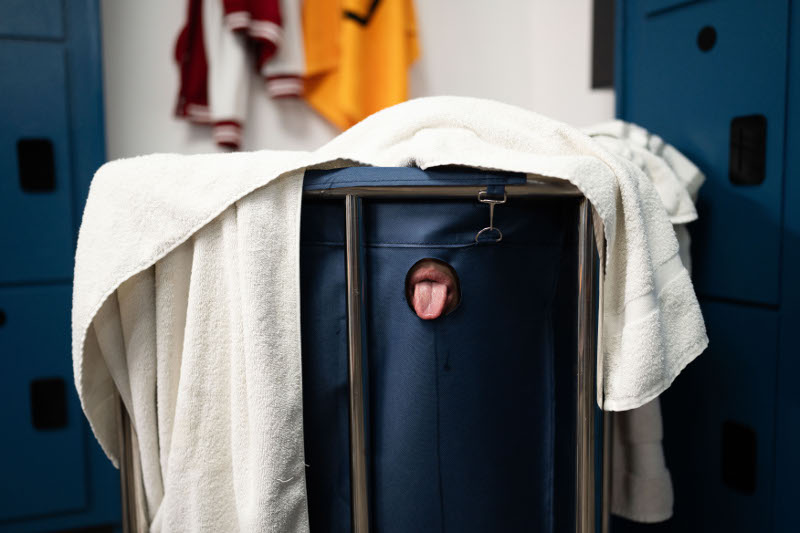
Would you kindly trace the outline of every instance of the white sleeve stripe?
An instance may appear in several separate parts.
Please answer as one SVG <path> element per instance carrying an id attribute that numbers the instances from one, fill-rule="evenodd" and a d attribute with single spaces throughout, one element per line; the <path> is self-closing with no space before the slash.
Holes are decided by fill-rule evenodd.
<path id="1" fill-rule="evenodd" d="M 302 94 L 303 90 L 303 83 L 298 79 L 294 80 L 288 79 L 281 79 L 277 80 L 267 80 L 267 89 L 270 96 L 286 95 L 291 94 Z"/>
<path id="2" fill-rule="evenodd" d="M 250 23 L 251 18 L 248 12 L 244 11 L 239 11 L 237 12 L 233 12 L 228 14 L 224 17 L 226 26 L 230 29 L 233 30 L 243 29 L 248 27 Z"/>
<path id="3" fill-rule="evenodd" d="M 280 26 L 270 21 L 260 21 L 256 20 L 251 22 L 249 26 L 249 33 L 251 36 L 263 38 L 277 44 L 281 42 L 283 38 L 283 32 Z"/>
<path id="4" fill-rule="evenodd" d="M 268 31 L 255 30 L 251 27 L 248 34 L 252 37 L 263 39 L 269 41 L 279 47 L 282 42 L 282 36 L 280 33 L 276 33 Z"/>

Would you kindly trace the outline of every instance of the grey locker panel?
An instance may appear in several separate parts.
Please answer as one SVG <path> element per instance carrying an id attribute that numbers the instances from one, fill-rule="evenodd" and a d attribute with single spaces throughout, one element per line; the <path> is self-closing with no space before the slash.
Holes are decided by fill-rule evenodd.
<path id="1" fill-rule="evenodd" d="M 774 457 L 776 358 L 778 335 L 778 313 L 769 310 L 724 303 L 704 303 L 703 310 L 707 323 L 710 344 L 708 350 L 686 368 L 663 397 L 665 449 L 675 488 L 674 517 L 665 525 L 669 531 L 682 532 L 706 531 L 749 532 L 770 531 Z"/>
<path id="2" fill-rule="evenodd" d="M 74 238 L 73 227 L 73 205 L 70 168 L 66 78 L 64 48 L 57 43 L 26 41 L 0 41 L 0 72 L 10 72 L 14 75 L 0 77 L 0 111 L 4 124 L 0 131 L 0 195 L 4 200 L 0 215 L 0 250 L 4 251 L 0 264 L 0 282 L 68 280 L 72 276 Z M 52 187 L 28 187 L 27 167 L 39 165 L 45 156 L 36 152 L 40 149 L 26 150 L 32 145 L 49 143 L 52 148 Z"/>
<path id="3" fill-rule="evenodd" d="M 0 0 L 0 38 L 7 37 L 14 37 L 48 39 L 62 39 L 64 35 L 63 5 L 61 0 Z"/>
<path id="4" fill-rule="evenodd" d="M 87 504 L 85 433 L 85 424 L 73 382 L 70 352 L 70 320 L 71 286 L 60 285 L 0 288 L 0 309 L 6 319 L 0 329 L 0 402 L 6 407 L 0 411 L 0 424 L 3 436 L 0 440 L 0 471 L 4 480 L 0 484 L 0 530 L 6 520 L 83 509 Z"/>
<path id="5" fill-rule="evenodd" d="M 622 76 L 617 85 L 620 91 L 618 116 L 643 125 L 680 149 L 707 174 L 708 180 L 700 192 L 700 220 L 692 226 L 696 287 L 702 295 L 773 305 L 780 303 L 780 235 L 782 195 L 788 25 L 788 0 L 761 2 L 750 0 L 733 0 L 674 4 L 673 8 L 653 12 L 651 8 L 667 6 L 670 2 L 625 2 L 621 21 L 622 49 L 619 59 Z M 748 180 L 730 180 L 729 163 L 742 162 L 738 154 L 731 154 L 750 138 L 748 132 L 736 131 L 735 118 L 761 115 L 766 119 L 765 160 L 743 164 L 743 168 L 764 168 L 764 181 L 758 185 L 748 185 Z"/>

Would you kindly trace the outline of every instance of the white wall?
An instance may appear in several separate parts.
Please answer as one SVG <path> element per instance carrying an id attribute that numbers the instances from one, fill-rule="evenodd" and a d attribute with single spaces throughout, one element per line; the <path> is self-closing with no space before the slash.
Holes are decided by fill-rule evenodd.
<path id="1" fill-rule="evenodd" d="M 524 107 L 579 126 L 613 117 L 613 91 L 590 89 L 591 0 L 554 1 L 550 0 L 416 0 L 422 55 L 418 63 L 412 67 L 411 96 L 453 94 L 491 98 Z M 209 129 L 174 118 L 173 111 L 178 83 L 178 70 L 173 58 L 174 43 L 185 16 L 185 1 L 138 0 L 134 1 L 101 0 L 102 13 L 107 145 L 109 159 L 154 152 L 198 153 L 219 150 L 211 140 Z M 271 101 L 255 76 L 250 90 L 250 115 L 245 130 L 244 149 L 314 149 L 335 135 L 336 131 L 301 101 Z"/>
<path id="2" fill-rule="evenodd" d="M 614 117 L 613 90 L 591 91 L 591 0 L 448 0 L 416 0 L 423 54 L 412 70 L 412 92 L 414 96 L 451 94 L 491 98 L 523 107 L 578 126 L 587 125 Z"/>

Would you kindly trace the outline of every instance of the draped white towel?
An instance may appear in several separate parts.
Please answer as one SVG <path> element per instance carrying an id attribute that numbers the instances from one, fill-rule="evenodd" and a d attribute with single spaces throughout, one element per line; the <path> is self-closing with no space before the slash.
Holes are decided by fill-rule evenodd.
<path id="1" fill-rule="evenodd" d="M 614 413 L 611 510 L 614 514 L 640 522 L 660 522 L 672 516 L 674 497 L 672 481 L 665 460 L 662 442 L 663 430 L 660 399 L 656 399 L 636 409 Z M 635 124 L 615 120 L 583 129 L 607 149 L 639 166 L 650 179 L 658 192 L 668 216 L 673 225 L 679 245 L 679 254 L 684 267 L 691 272 L 690 239 L 686 224 L 698 219 L 694 203 L 705 176 L 691 161 L 660 137 Z"/>
<path id="2" fill-rule="evenodd" d="M 437 97 L 409 101 L 372 115 L 315 152 L 262 152 L 184 156 L 154 155 L 107 163 L 99 170 L 92 183 L 78 242 L 73 299 L 73 361 L 77 389 L 94 433 L 113 462 L 118 462 L 114 393 L 118 390 L 130 414 L 138 440 L 147 513 L 153 531 L 308 531 L 303 454 L 299 305 L 299 218 L 303 169 L 354 165 L 433 167 L 455 165 L 529 173 L 568 180 L 581 189 L 591 202 L 606 236 L 605 263 L 604 349 L 598 367 L 598 400 L 609 410 L 633 409 L 657 397 L 707 345 L 704 324 L 689 276 L 678 261 L 678 244 L 654 186 L 637 166 L 613 154 L 576 129 L 522 109 L 490 101 L 457 97 Z"/>

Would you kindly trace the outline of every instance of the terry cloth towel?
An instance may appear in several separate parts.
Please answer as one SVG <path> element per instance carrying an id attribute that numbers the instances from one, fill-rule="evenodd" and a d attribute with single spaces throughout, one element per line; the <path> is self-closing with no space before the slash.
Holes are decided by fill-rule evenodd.
<path id="1" fill-rule="evenodd" d="M 666 466 L 662 444 L 663 430 L 660 400 L 656 399 L 638 408 L 613 414 L 613 454 L 611 510 L 614 514 L 640 522 L 659 522 L 672 517 L 674 497 L 670 473 Z M 655 186 L 674 229 L 679 243 L 679 253 L 685 268 L 691 272 L 689 233 L 685 225 L 697 218 L 694 202 L 705 177 L 695 165 L 676 149 L 642 127 L 619 120 L 587 127 L 583 130 L 610 151 L 632 162 L 642 169 Z"/>
<path id="2" fill-rule="evenodd" d="M 642 169 L 651 180 L 661 199 L 673 226 L 680 245 L 680 255 L 684 265 L 688 270 L 691 266 L 689 233 L 685 225 L 697 219 L 695 203 L 699 189 L 705 181 L 705 177 L 699 168 L 674 147 L 668 144 L 660 137 L 635 124 L 616 120 L 584 128 L 584 132 L 591 136 L 606 149 L 619 156 L 627 159 Z"/>
<path id="3" fill-rule="evenodd" d="M 657 397 L 708 343 L 692 283 L 678 256 L 678 245 L 655 188 L 638 167 L 614 155 L 577 129 L 513 106 L 472 98 L 436 97 L 409 101 L 373 115 L 313 153 L 263 152 L 185 156 L 170 154 L 146 156 L 108 163 L 99 170 L 92 183 L 77 247 L 73 307 L 73 358 L 76 386 L 85 412 L 100 443 L 115 465 L 118 459 L 115 394 L 118 390 L 128 410 L 138 439 L 147 512 L 153 531 L 304 531 L 308 529 L 303 455 L 299 302 L 299 218 L 303 169 L 360 165 L 429 167 L 456 165 L 548 176 L 573 182 L 590 199 L 605 235 L 603 348 L 598 365 L 598 402 L 607 410 L 633 409 Z"/>

